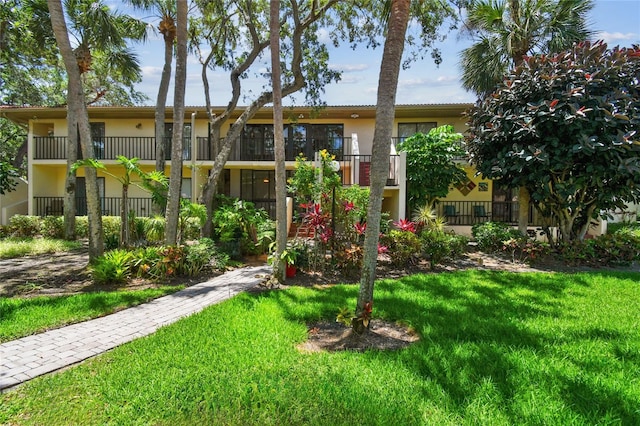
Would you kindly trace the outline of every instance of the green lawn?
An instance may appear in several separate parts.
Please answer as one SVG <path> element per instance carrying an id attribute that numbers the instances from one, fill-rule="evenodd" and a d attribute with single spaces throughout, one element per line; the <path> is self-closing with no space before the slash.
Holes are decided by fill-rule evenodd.
<path id="1" fill-rule="evenodd" d="M 334 318 L 340 307 L 355 305 L 356 286 L 337 286 L 326 289 L 294 288 L 257 295 L 243 294 L 64 372 L 38 378 L 0 397 L 0 424 L 121 424 L 190 425 L 194 424 L 265 425 L 315 424 L 320 425 L 463 425 L 467 424 L 494 425 L 640 424 L 640 273 L 522 274 L 487 272 L 463 272 L 409 276 L 400 280 L 377 283 L 374 315 L 409 324 L 420 334 L 421 340 L 407 349 L 391 352 L 301 354 L 295 346 L 306 338 L 306 321 Z"/>
<path id="2" fill-rule="evenodd" d="M 65 325 L 71 324 L 106 315 L 122 309 L 140 304 L 184 288 L 184 286 L 164 286 L 160 288 L 130 291 L 102 292 L 86 293 L 68 296 L 25 298 L 0 298 L 0 342 L 4 342 Z"/>

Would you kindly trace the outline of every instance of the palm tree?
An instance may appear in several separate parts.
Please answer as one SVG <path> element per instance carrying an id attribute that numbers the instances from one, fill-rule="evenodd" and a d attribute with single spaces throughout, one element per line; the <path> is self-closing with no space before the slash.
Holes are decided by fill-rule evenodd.
<path id="1" fill-rule="evenodd" d="M 404 49 L 406 31 L 410 14 L 410 0 L 392 0 L 389 5 L 390 12 L 379 77 L 376 111 L 376 121 L 373 140 L 370 177 L 370 194 L 367 215 L 367 227 L 365 232 L 363 264 L 361 274 L 360 285 L 356 309 L 356 316 L 352 323 L 355 332 L 361 334 L 367 329 L 369 317 L 372 309 L 375 272 L 377 261 L 382 201 L 382 197 L 388 172 L 390 144 L 395 113 L 395 101 L 401 62 Z"/>
<path id="2" fill-rule="evenodd" d="M 569 47 L 575 42 L 583 41 L 593 34 L 587 27 L 587 14 L 593 7 L 593 0 L 472 0 L 469 5 L 465 29 L 474 41 L 473 45 L 461 52 L 462 82 L 464 88 L 473 91 L 481 97 L 491 93 L 512 67 L 520 65 L 526 56 L 536 53 L 553 53 Z M 527 229 L 530 195 L 526 188 L 520 187 L 518 196 L 519 208 L 518 229 L 524 234 Z"/>
<path id="3" fill-rule="evenodd" d="M 591 36 L 592 32 L 587 27 L 587 15 L 593 6 L 593 0 L 472 0 L 467 10 L 468 14 L 465 24 L 465 30 L 473 41 L 473 45 L 461 52 L 462 83 L 465 89 L 473 91 L 479 95 L 485 95 L 493 91 L 510 69 L 520 64 L 525 56 L 537 53 L 554 53 L 569 47 L 575 42 L 583 41 Z"/>
<path id="4" fill-rule="evenodd" d="M 76 135 L 79 135 L 83 152 L 88 157 L 93 151 L 91 141 L 91 133 L 80 72 L 70 42 L 63 10 L 60 0 L 47 0 L 49 8 L 52 27 L 59 49 L 64 61 L 68 77 L 68 93 L 67 97 L 68 113 L 69 140 L 73 142 L 69 148 L 75 152 Z M 101 211 L 98 191 L 96 170 L 92 168 L 86 168 L 87 194 L 87 201 L 89 220 L 89 257 L 90 261 L 102 255 L 104 248 L 104 239 L 102 229 Z M 67 185 L 65 203 L 65 219 L 67 219 L 66 207 L 70 198 L 75 201 L 74 188 Z M 75 202 L 71 213 L 75 219 Z"/>
<path id="5" fill-rule="evenodd" d="M 165 164 L 165 110 L 171 75 L 174 45 L 176 37 L 176 27 L 175 23 L 176 9 L 175 1 L 169 0 L 129 0 L 133 6 L 145 10 L 154 10 L 160 20 L 158 27 L 158 31 L 162 34 L 164 42 L 164 63 L 156 101 L 155 120 L 156 158 L 155 170 L 164 174 Z M 154 212 L 158 215 L 161 211 L 163 206 L 153 203 Z"/>
<path id="6" fill-rule="evenodd" d="M 178 224 L 181 194 L 182 168 L 183 130 L 185 103 L 187 54 L 187 15 L 188 9 L 186 0 L 177 2 L 176 36 L 177 40 L 176 59 L 176 69 L 174 93 L 174 123 L 172 139 L 171 166 L 168 199 L 166 213 L 166 244 L 171 245 L 176 245 L 178 241 Z"/>

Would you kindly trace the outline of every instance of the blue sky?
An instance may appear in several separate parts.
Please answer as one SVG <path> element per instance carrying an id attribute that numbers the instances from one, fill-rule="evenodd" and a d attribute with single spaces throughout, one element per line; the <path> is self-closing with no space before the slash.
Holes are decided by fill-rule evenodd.
<path id="1" fill-rule="evenodd" d="M 458 54 L 469 42 L 460 38 L 457 33 L 451 32 L 446 41 L 438 45 L 443 55 L 443 62 L 439 67 L 429 58 L 412 64 L 410 69 L 401 71 L 397 96 L 397 104 L 474 102 L 475 96 L 463 90 L 459 82 Z M 330 66 L 342 72 L 342 81 L 326 86 L 324 100 L 330 105 L 375 105 L 376 91 L 382 49 L 368 50 L 364 48 L 354 51 L 348 48 L 330 50 Z M 590 15 L 590 27 L 598 33 L 596 38 L 605 40 L 610 46 L 640 44 L 640 0 L 595 0 L 595 6 Z M 147 44 L 135 46 L 143 67 L 143 81 L 136 87 L 150 98 L 149 105 L 154 104 L 162 66 L 162 44 L 157 37 L 153 37 Z M 201 67 L 196 58 L 190 58 L 187 68 L 188 77 L 186 99 L 186 105 L 205 105 L 201 76 Z M 230 94 L 228 73 L 209 71 L 212 101 L 213 105 L 227 105 Z M 259 90 L 262 83 L 254 82 L 243 82 L 247 89 Z M 168 104 L 173 102 L 173 84 L 169 94 Z M 283 102 L 289 106 L 294 102 L 290 99 Z M 246 105 L 248 101 L 241 99 L 239 104 Z M 120 9 L 118 2 L 113 2 L 114 6 Z"/>

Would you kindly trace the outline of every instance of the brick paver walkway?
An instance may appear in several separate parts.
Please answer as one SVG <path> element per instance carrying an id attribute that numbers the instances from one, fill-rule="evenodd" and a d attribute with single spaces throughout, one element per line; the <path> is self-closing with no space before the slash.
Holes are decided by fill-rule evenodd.
<path id="1" fill-rule="evenodd" d="M 271 273 L 271 268 L 265 265 L 237 269 L 170 295 L 110 315 L 0 344 L 0 390 L 9 388 L 41 375 L 69 366 L 133 340 L 153 333 L 159 328 L 202 310 L 208 306 L 225 300 L 264 281 L 265 277 Z"/>

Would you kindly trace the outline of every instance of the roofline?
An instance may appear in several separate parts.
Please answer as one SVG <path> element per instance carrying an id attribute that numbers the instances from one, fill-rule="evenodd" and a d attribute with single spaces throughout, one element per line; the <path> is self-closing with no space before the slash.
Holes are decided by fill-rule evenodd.
<path id="1" fill-rule="evenodd" d="M 352 118 L 375 118 L 376 105 L 330 105 L 318 109 L 308 106 L 283 107 L 283 113 L 285 117 L 289 116 L 293 120 L 303 118 L 339 118 L 343 119 Z M 395 114 L 397 119 L 404 118 L 415 118 L 425 116 L 448 116 L 460 114 L 471 107 L 473 103 L 438 103 L 436 104 L 397 104 Z M 32 119 L 57 119 L 66 117 L 67 106 L 54 107 L 34 106 L 19 107 L 7 106 L 0 106 L 0 116 L 20 124 L 26 124 Z M 125 115 L 129 118 L 154 118 L 156 106 L 88 106 L 90 118 L 99 118 Z M 188 118 L 193 112 L 206 118 L 206 106 L 185 106 L 185 118 Z M 265 106 L 259 110 L 253 118 L 258 119 L 270 119 L 273 114 L 273 106 Z M 231 118 L 235 119 L 248 107 L 239 105 L 232 114 Z M 214 114 L 221 114 L 226 108 L 222 106 L 213 106 L 212 110 Z M 166 111 L 167 120 L 173 118 L 173 106 L 167 106 Z"/>

